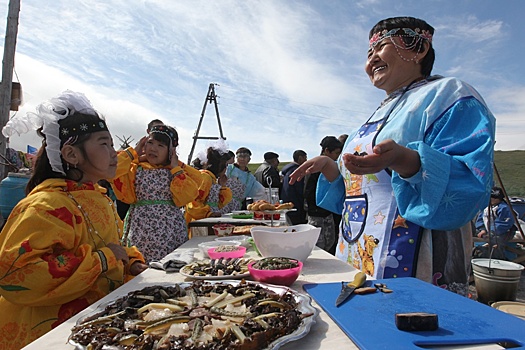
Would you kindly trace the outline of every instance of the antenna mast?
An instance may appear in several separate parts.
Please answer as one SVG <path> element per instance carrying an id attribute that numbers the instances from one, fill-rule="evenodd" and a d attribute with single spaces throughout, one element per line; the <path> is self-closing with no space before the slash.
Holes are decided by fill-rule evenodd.
<path id="1" fill-rule="evenodd" d="M 211 104 L 213 102 L 214 106 L 220 134 L 220 138 L 226 139 L 223 134 L 222 126 L 221 125 L 218 107 L 217 100 L 217 96 L 216 96 L 214 87 L 215 85 L 220 86 L 214 83 L 210 83 L 206 98 L 205 99 L 203 107 L 201 114 L 196 131 L 193 137 L 193 144 L 190 153 L 188 157 L 188 164 L 190 164 L 192 159 L 196 144 L 198 139 L 202 139 L 215 140 L 219 139 L 219 137 L 213 136 L 199 136 L 200 129 L 202 124 L 208 102 Z"/>

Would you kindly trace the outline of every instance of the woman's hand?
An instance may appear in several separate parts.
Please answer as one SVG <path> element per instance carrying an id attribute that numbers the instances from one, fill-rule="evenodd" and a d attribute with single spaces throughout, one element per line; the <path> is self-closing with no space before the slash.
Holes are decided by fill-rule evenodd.
<path id="1" fill-rule="evenodd" d="M 381 142 L 374 147 L 372 154 L 363 156 L 345 153 L 342 158 L 345 168 L 352 173 L 358 175 L 371 174 L 376 173 L 384 169 L 389 168 L 397 173 L 402 177 L 408 178 L 416 174 L 419 170 L 421 166 L 419 155 L 416 151 L 409 149 L 398 144 L 394 141 L 390 139 Z"/>
<path id="2" fill-rule="evenodd" d="M 120 244 L 112 243 L 108 243 L 107 246 L 113 253 L 115 256 L 117 260 L 121 260 L 125 265 L 129 262 L 129 258 L 125 249 Z"/>
<path id="3" fill-rule="evenodd" d="M 484 238 L 486 236 L 487 232 L 486 230 L 481 230 L 477 235 L 478 238 Z"/>
<path id="4" fill-rule="evenodd" d="M 305 175 L 313 173 L 321 172 L 330 182 L 335 180 L 339 174 L 339 169 L 338 171 L 337 165 L 334 160 L 333 160 L 327 156 L 318 156 L 308 160 L 299 166 L 289 177 L 291 186 L 297 181 L 299 181 L 305 177 Z"/>
<path id="5" fill-rule="evenodd" d="M 143 162 L 146 161 L 146 156 L 144 153 L 144 148 L 148 138 L 148 136 L 143 136 L 135 146 L 135 150 L 137 153 L 139 157 L 139 162 Z"/>
<path id="6" fill-rule="evenodd" d="M 223 174 L 219 177 L 218 182 L 221 186 L 225 186 L 228 179 L 226 175 L 224 174 Z"/>
<path id="7" fill-rule="evenodd" d="M 148 265 L 145 264 L 139 261 L 135 261 L 130 267 L 129 269 L 129 273 L 134 276 L 138 275 L 139 274 L 148 268 Z"/>

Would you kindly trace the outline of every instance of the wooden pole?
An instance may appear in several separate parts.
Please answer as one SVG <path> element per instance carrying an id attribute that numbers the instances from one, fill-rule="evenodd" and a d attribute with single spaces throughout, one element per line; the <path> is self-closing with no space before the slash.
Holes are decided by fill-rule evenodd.
<path id="1" fill-rule="evenodd" d="M 11 106 L 12 80 L 18 28 L 20 7 L 20 0 L 10 0 L 9 5 L 6 29 L 2 70 L 2 80 L 0 83 L 0 131 L 5 126 L 9 119 L 9 115 Z M 0 132 L 0 154 L 6 157 L 7 142 L 7 138 Z M 0 166 L 0 180 L 4 179 L 7 175 L 7 170 L 5 166 Z"/>
<path id="2" fill-rule="evenodd" d="M 505 198 L 509 207 L 514 220 L 523 240 L 525 241 L 525 235 L 516 215 L 516 213 L 513 208 L 505 188 L 503 184 L 502 180 L 498 171 L 495 162 L 493 166 L 494 170 L 494 173 L 496 176 L 503 192 Z"/>

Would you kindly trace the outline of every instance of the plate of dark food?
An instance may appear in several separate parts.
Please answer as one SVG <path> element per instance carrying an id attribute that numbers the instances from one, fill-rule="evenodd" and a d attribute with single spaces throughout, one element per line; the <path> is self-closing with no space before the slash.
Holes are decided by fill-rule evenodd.
<path id="1" fill-rule="evenodd" d="M 284 344 L 307 336 L 319 313 L 311 304 L 311 298 L 307 295 L 288 288 L 243 280 L 239 281 L 197 281 L 166 285 L 153 285 L 134 291 L 107 304 L 101 305 L 92 313 L 79 319 L 69 338 L 69 343 L 82 350 L 121 349 L 236 349 L 240 350 L 257 349 L 268 349 L 275 350 Z"/>
<path id="2" fill-rule="evenodd" d="M 233 259 L 214 259 L 197 261 L 183 266 L 180 270 L 181 275 L 191 279 L 200 280 L 214 280 L 237 279 L 245 278 L 250 276 L 247 265 L 254 260 L 243 258 L 235 258 Z"/>

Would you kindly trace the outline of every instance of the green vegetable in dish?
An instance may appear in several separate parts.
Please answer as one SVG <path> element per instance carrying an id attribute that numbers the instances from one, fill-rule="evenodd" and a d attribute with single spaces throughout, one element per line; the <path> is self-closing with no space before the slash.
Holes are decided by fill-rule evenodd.
<path id="1" fill-rule="evenodd" d="M 260 270 L 281 270 L 295 268 L 299 266 L 298 261 L 299 260 L 283 257 L 268 257 L 270 258 L 265 258 L 258 261 L 253 265 L 254 268 Z"/>

